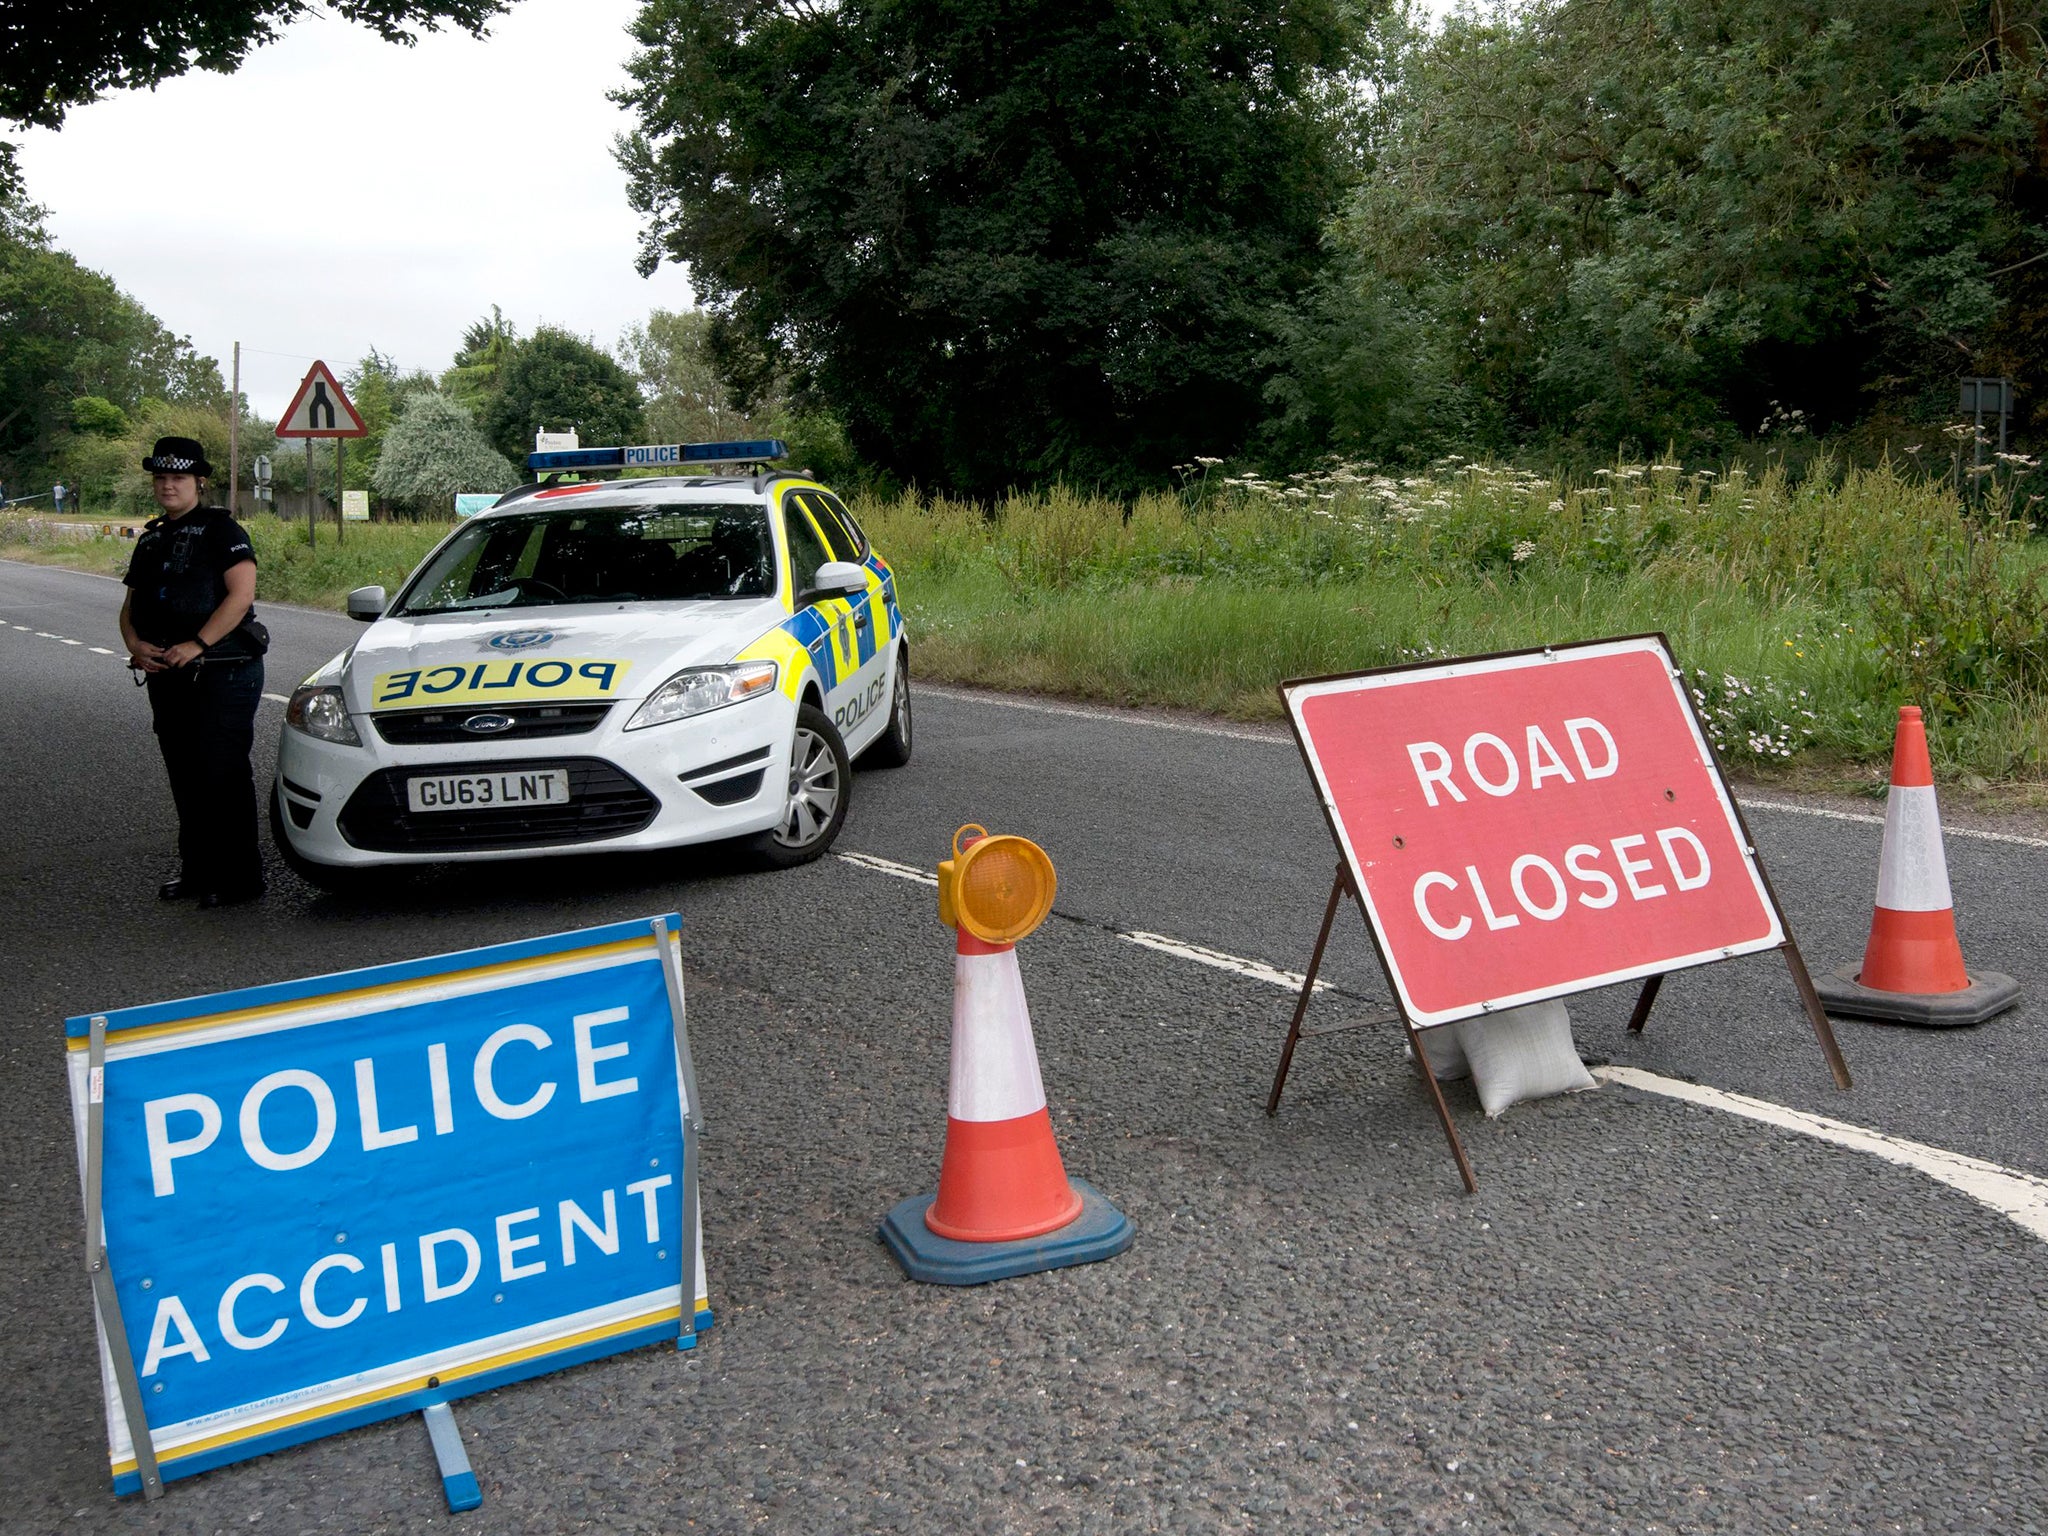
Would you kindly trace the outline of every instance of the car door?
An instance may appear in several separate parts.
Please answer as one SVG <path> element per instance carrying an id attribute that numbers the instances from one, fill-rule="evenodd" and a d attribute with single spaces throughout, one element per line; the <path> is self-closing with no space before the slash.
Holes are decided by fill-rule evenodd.
<path id="1" fill-rule="evenodd" d="M 834 557 L 801 500 L 803 492 L 787 491 L 781 500 L 786 546 L 788 552 L 791 601 L 804 621 L 795 627 L 796 636 L 806 646 L 825 692 L 825 712 L 838 724 L 843 738 L 849 731 L 841 722 L 860 696 L 859 644 L 854 623 L 854 604 L 845 597 L 835 595 L 802 607 L 801 595 L 812 587 L 817 569 Z"/>
<path id="2" fill-rule="evenodd" d="M 865 550 L 830 496 L 815 490 L 796 492 L 833 559 L 858 566 L 867 572 L 867 589 L 849 600 L 855 663 L 854 686 L 841 714 L 835 711 L 835 719 L 851 751 L 859 751 L 886 723 L 892 660 L 887 643 L 889 623 L 885 604 L 880 600 L 881 580 L 864 561 Z"/>

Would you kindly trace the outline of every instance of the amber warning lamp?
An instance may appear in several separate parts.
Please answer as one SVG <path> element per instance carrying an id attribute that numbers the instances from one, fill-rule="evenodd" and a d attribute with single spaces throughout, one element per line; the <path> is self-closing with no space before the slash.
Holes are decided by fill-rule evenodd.
<path id="1" fill-rule="evenodd" d="M 952 858 L 938 865 L 938 898 L 940 920 L 990 944 L 1012 944 L 1039 927 L 1051 910 L 1058 884 L 1050 858 L 1038 844 L 1015 835 L 991 835 L 979 824 L 967 824 L 955 833 Z"/>

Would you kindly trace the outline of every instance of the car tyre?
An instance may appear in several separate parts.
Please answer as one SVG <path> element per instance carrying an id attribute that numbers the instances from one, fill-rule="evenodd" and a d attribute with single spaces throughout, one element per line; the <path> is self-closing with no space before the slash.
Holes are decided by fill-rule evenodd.
<path id="1" fill-rule="evenodd" d="M 843 739 L 827 714 L 808 702 L 799 708 L 790 754 L 787 796 L 783 823 L 753 838 L 750 849 L 761 862 L 773 868 L 787 868 L 814 861 L 829 849 L 843 825 L 850 796 L 851 764 Z"/>
<path id="2" fill-rule="evenodd" d="M 863 765 L 891 768 L 905 766 L 912 759 L 913 727 L 909 654 L 907 648 L 899 651 L 887 730 L 871 744 L 862 756 Z"/>
<path id="3" fill-rule="evenodd" d="M 286 831 L 281 788 L 274 784 L 269 800 L 269 815 L 272 838 L 286 867 L 302 881 L 322 891 L 334 894 L 358 894 L 369 888 L 372 877 L 368 871 L 326 865 L 307 859 L 294 848 Z"/>

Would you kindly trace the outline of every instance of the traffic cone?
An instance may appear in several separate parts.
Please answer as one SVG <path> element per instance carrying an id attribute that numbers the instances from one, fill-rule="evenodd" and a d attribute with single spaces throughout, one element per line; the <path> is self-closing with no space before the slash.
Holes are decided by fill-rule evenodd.
<path id="1" fill-rule="evenodd" d="M 939 1236 L 966 1242 L 996 1242 L 1036 1237 L 1064 1226 L 1081 1212 L 1082 1199 L 1069 1182 L 1053 1133 L 1014 945 L 985 943 L 964 929 L 958 930 L 947 1129 L 937 1194 L 922 1219 Z"/>
<path id="2" fill-rule="evenodd" d="M 947 1129 L 937 1192 L 898 1203 L 884 1220 L 880 1235 L 911 1279 L 944 1284 L 972 1284 L 1108 1258 L 1130 1246 L 1134 1233 L 1130 1221 L 1093 1187 L 1067 1175 L 1054 1137 L 1014 943 L 970 932 L 974 916 L 950 911 L 953 870 L 942 866 L 944 916 L 956 918 L 957 930 Z M 1036 926 L 1050 904 L 1051 864 L 1034 845 L 1027 845 L 1043 868 L 1044 890 L 1037 914 L 984 931 L 1005 933 Z M 1014 920 L 1017 903 L 1030 907 L 1012 870 L 983 883 L 1008 882 L 998 894 Z M 997 870 L 998 862 L 987 862 L 983 874 Z"/>
<path id="3" fill-rule="evenodd" d="M 1816 989 L 1829 1011 L 1854 1017 L 1943 1027 L 1976 1024 L 2013 1005 L 2020 996 L 2017 981 L 1998 973 L 1967 973 L 1956 931 L 1939 816 L 1922 713 L 1917 706 L 1900 707 L 1884 829 L 1876 904 L 1861 967 L 1844 967 L 1816 979 Z"/>

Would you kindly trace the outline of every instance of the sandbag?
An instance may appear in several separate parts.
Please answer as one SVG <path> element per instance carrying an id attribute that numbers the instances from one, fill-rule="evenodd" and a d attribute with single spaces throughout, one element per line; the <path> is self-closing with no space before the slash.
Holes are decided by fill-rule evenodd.
<path id="1" fill-rule="evenodd" d="M 1495 1118 L 1515 1103 L 1597 1087 L 1577 1054 L 1565 1002 L 1555 999 L 1460 1021 L 1454 1027 L 1486 1116 Z"/>

